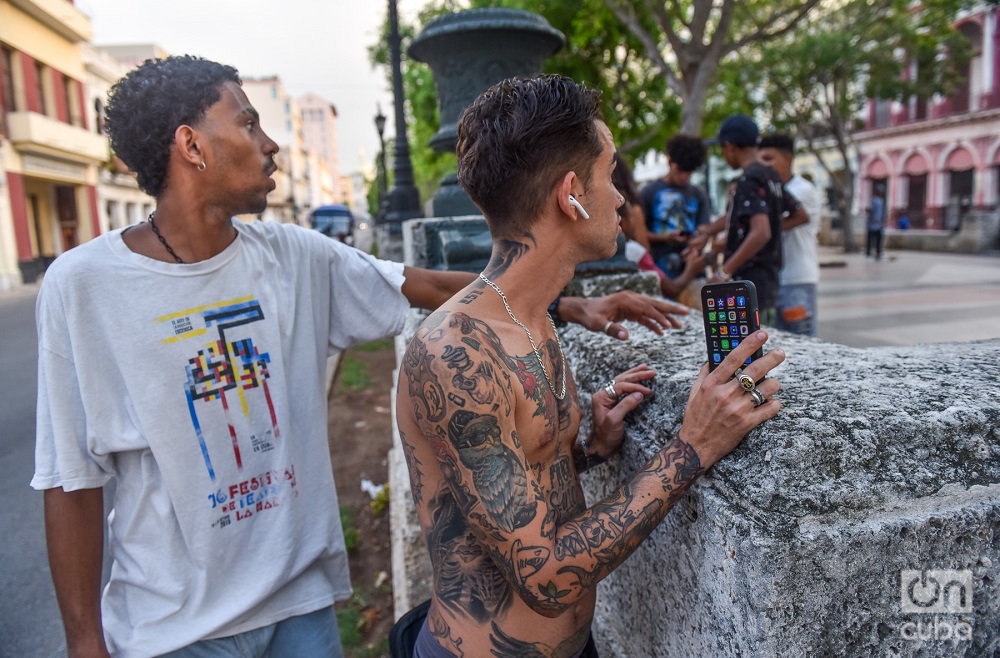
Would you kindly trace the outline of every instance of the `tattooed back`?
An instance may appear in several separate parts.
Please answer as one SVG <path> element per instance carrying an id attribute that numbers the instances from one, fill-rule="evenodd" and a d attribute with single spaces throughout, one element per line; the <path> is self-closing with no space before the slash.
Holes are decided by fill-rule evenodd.
<path id="1" fill-rule="evenodd" d="M 434 570 L 433 602 L 428 617 L 429 629 L 441 646 L 457 656 L 572 656 L 582 648 L 589 633 L 595 602 L 592 590 L 580 595 L 583 579 L 569 570 L 558 571 L 558 559 L 567 546 L 556 541 L 556 528 L 586 509 L 572 453 L 581 418 L 579 399 L 571 375 L 566 372 L 566 395 L 561 401 L 552 391 L 522 329 L 480 302 L 481 285 L 463 298 L 457 297 L 427 318 L 408 346 L 401 371 L 397 415 L 414 498 Z M 560 390 L 565 365 L 550 327 L 546 336 L 537 343 L 553 386 Z"/>

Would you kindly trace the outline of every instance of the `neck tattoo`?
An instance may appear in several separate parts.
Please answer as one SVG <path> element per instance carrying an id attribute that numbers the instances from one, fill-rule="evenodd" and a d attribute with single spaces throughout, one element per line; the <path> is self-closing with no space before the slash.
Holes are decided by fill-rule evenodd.
<path id="1" fill-rule="evenodd" d="M 175 252 L 167 242 L 160 232 L 155 223 L 154 218 L 155 213 L 150 213 L 148 220 L 155 235 L 166 250 L 174 259 L 179 264 L 184 264 L 184 262 Z"/>
<path id="2" fill-rule="evenodd" d="M 551 381 L 546 368 L 529 329 L 515 317 L 510 307 L 506 296 L 497 284 L 488 279 L 485 274 L 480 273 L 479 278 L 498 293 L 512 321 L 521 327 L 526 333 L 535 356 L 541 369 L 546 382 L 553 395 L 560 401 L 564 399 L 566 394 L 566 362 L 557 331 L 551 316 L 545 313 L 553 330 L 561 359 L 561 391 L 557 392 Z"/>

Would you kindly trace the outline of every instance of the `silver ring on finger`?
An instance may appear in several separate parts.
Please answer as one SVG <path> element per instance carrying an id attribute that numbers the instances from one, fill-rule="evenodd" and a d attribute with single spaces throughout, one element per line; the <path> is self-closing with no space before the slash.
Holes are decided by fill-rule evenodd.
<path id="1" fill-rule="evenodd" d="M 601 331 L 607 335 L 608 329 L 612 326 L 613 322 L 611 321 L 607 321 L 609 322 L 606 322 Z"/>
<path id="2" fill-rule="evenodd" d="M 747 392 L 753 392 L 756 388 L 756 384 L 753 378 L 743 373 L 739 373 L 738 379 L 740 386 Z"/>
<path id="3" fill-rule="evenodd" d="M 604 387 L 604 391 L 612 398 L 616 400 L 618 399 L 618 395 L 615 387 L 616 381 L 612 380 Z"/>
<path id="4" fill-rule="evenodd" d="M 755 408 L 765 403 L 767 400 L 763 393 L 759 389 L 754 388 L 754 389 L 749 391 L 750 396 L 753 398 L 753 403 Z"/>

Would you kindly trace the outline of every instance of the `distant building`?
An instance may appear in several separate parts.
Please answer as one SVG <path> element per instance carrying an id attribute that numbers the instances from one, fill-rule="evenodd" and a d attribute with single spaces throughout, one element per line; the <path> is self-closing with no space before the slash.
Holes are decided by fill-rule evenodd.
<path id="1" fill-rule="evenodd" d="M 168 52 L 156 44 L 147 43 L 139 44 L 117 44 L 101 45 L 95 46 L 116 60 L 127 71 L 138 66 L 148 59 L 164 59 L 169 56 Z"/>
<path id="2" fill-rule="evenodd" d="M 308 93 L 298 98 L 297 102 L 301 115 L 303 141 L 306 148 L 315 152 L 326 164 L 330 175 L 335 182 L 340 179 L 340 169 L 337 151 L 337 137 L 336 126 L 337 112 L 335 107 L 332 103 L 313 93 Z M 343 198 L 339 195 L 339 190 L 335 189 L 334 193 L 335 197 L 331 201 L 335 203 L 343 203 Z"/>
<path id="3" fill-rule="evenodd" d="M 155 208 L 155 200 L 139 189 L 134 175 L 120 160 L 109 153 L 109 160 L 98 171 L 98 216 L 101 233 L 143 221 Z M 99 48 L 89 44 L 81 44 L 86 74 L 85 85 L 85 95 L 88 124 L 96 134 L 104 136 L 105 109 L 108 93 L 112 85 L 126 74 L 136 63 L 134 59 L 127 59 L 125 64 L 109 54 L 121 47 Z M 157 56 L 167 56 L 158 47 L 152 46 L 160 52 Z"/>
<path id="4" fill-rule="evenodd" d="M 306 207 L 309 211 L 318 207 L 335 203 L 339 203 L 340 196 L 336 182 L 329 169 L 327 161 L 319 156 L 315 151 L 307 148 L 305 152 L 307 166 L 308 192 Z"/>
<path id="5" fill-rule="evenodd" d="M 57 255 L 101 234 L 97 187 L 100 169 L 109 158 L 108 141 L 97 132 L 89 117 L 84 82 L 87 76 L 80 47 L 92 38 L 91 20 L 67 0 L 0 0 L 0 193 L 0 290 L 36 280 Z"/>
<path id="6" fill-rule="evenodd" d="M 893 223 L 905 213 L 913 228 L 948 229 L 957 227 L 961 217 L 970 210 L 996 210 L 1000 197 L 1000 31 L 998 27 L 999 8 L 981 4 L 962 13 L 955 26 L 970 42 L 972 57 L 966 68 L 963 85 L 950 97 L 910 98 L 906 102 L 871 100 L 865 129 L 854 136 L 860 153 L 858 194 L 861 208 L 868 207 L 875 185 L 885 184 Z M 920 76 L 915 63 L 906 73 L 910 76 Z"/>
<path id="7" fill-rule="evenodd" d="M 243 78 L 243 88 L 250 102 L 260 114 L 262 128 L 278 145 L 280 150 L 275 159 L 279 169 L 273 176 L 277 187 L 267 196 L 268 207 L 261 215 L 261 220 L 307 224 L 309 209 L 311 205 L 308 163 L 302 134 L 301 117 L 297 104 L 286 92 L 278 75 L 260 78 Z"/>

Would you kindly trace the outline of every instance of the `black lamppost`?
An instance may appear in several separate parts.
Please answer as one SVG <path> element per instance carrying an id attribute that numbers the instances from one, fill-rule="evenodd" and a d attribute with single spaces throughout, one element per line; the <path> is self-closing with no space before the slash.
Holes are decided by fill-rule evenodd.
<path id="1" fill-rule="evenodd" d="M 394 184 L 388 195 L 386 210 L 382 225 L 379 229 L 379 238 L 380 256 L 386 259 L 402 261 L 402 234 L 401 223 L 406 220 L 422 216 L 418 191 L 415 185 L 410 156 L 404 110 L 405 101 L 401 69 L 401 40 L 399 32 L 396 0 L 388 0 L 390 56 L 392 71 L 395 117 Z"/>
<path id="2" fill-rule="evenodd" d="M 386 121 L 386 117 L 381 110 L 380 104 L 377 104 L 377 113 L 374 119 L 378 134 L 380 144 L 378 172 L 377 171 L 378 200 L 378 219 L 381 220 L 381 217 L 387 189 L 387 175 L 385 159 L 385 154 L 384 131 Z"/>

